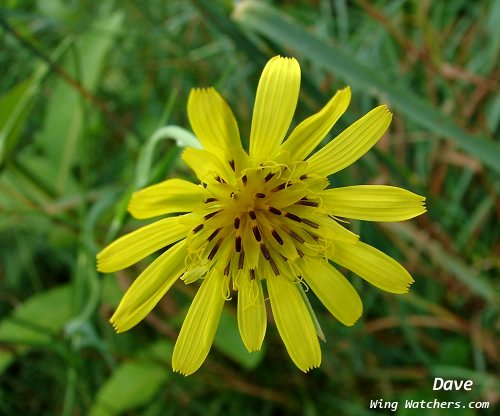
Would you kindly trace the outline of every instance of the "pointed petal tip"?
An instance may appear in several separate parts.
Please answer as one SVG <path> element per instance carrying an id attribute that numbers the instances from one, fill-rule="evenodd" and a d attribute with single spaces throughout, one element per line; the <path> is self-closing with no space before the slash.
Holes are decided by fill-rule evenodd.
<path id="1" fill-rule="evenodd" d="M 127 211 L 133 218 L 138 219 L 143 219 L 145 218 L 141 218 L 136 209 L 134 198 L 134 197 L 135 192 L 131 197 L 127 206 Z"/>
<path id="2" fill-rule="evenodd" d="M 304 369 L 305 368 L 299 368 L 305 373 L 307 373 L 315 369 L 315 368 L 319 368 L 321 364 L 321 356 L 319 360 L 319 361 L 315 363 L 311 363 L 309 366 Z"/>
<path id="3" fill-rule="evenodd" d="M 287 56 L 277 55 L 273 57 L 267 62 L 269 63 L 278 60 L 283 60 L 295 62 L 298 64 L 298 62 L 296 58 L 292 56 Z"/>
<path id="4" fill-rule="evenodd" d="M 172 369 L 174 373 L 178 373 L 183 376 L 186 377 L 193 373 L 192 372 L 188 372 L 180 368 L 172 366 Z"/>
<path id="5" fill-rule="evenodd" d="M 190 91 L 189 96 L 193 96 L 191 95 L 202 93 L 214 87 L 192 87 Z"/>
<path id="6" fill-rule="evenodd" d="M 111 324 L 115 332 L 116 333 L 118 334 L 122 332 L 118 327 L 115 319 L 113 314 L 109 321 Z"/>
<path id="7" fill-rule="evenodd" d="M 388 114 L 392 115 L 392 114 L 387 104 L 383 104 L 379 106 L 378 107 L 378 108 L 385 109 L 385 110 Z"/>
<path id="8" fill-rule="evenodd" d="M 258 345 L 247 344 L 244 342 L 245 347 L 249 353 L 258 352 L 261 350 L 261 345 L 262 344 Z"/>
<path id="9" fill-rule="evenodd" d="M 399 291 L 395 291 L 391 293 L 397 294 L 399 294 L 403 295 L 408 294 L 414 282 L 414 279 L 413 279 L 410 274 L 409 279 L 405 287 Z"/>
<path id="10" fill-rule="evenodd" d="M 373 111 L 379 112 L 381 115 L 383 112 L 386 117 L 387 115 L 387 120 L 389 121 L 389 125 L 390 124 L 392 120 L 393 114 L 390 110 L 387 104 L 384 104 L 377 106 Z"/>
<path id="11" fill-rule="evenodd" d="M 355 317 L 352 321 L 347 321 L 343 323 L 346 326 L 351 327 L 355 325 L 362 315 L 362 313 L 360 313 L 359 316 Z"/>
<path id="12" fill-rule="evenodd" d="M 120 323 L 116 312 L 110 317 L 109 321 L 113 328 L 116 334 L 119 334 L 125 332 L 131 328 L 129 327 L 125 327 Z"/>
<path id="13" fill-rule="evenodd" d="M 340 91 L 341 93 L 349 96 L 349 98 L 351 97 L 352 93 L 350 86 L 348 86 L 350 85 L 346 86 L 342 89 Z"/>
<path id="14" fill-rule="evenodd" d="M 347 321 L 341 322 L 344 325 L 350 327 L 355 325 L 356 324 L 363 314 L 363 306 L 361 302 L 358 312 L 357 310 L 356 313 L 352 315 L 352 319 Z"/>
<path id="15" fill-rule="evenodd" d="M 407 291 L 409 291 L 413 283 L 415 282 L 411 275 L 410 276 L 410 280 L 407 286 Z"/>
<path id="16" fill-rule="evenodd" d="M 100 252 L 96 258 L 96 270 L 101 273 L 111 273 L 115 271 L 117 271 L 106 267 L 105 261 L 103 261 L 103 258 L 99 255 L 101 254 Z"/>

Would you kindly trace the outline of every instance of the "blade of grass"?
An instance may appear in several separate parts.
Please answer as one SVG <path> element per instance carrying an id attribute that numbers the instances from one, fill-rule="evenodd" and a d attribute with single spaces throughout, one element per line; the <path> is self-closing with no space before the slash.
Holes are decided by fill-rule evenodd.
<path id="1" fill-rule="evenodd" d="M 311 59 L 317 64 L 345 79 L 358 87 L 367 89 L 373 94 L 383 95 L 395 108 L 403 113 L 411 120 L 436 134 L 452 141 L 465 151 L 476 157 L 495 171 L 500 172 L 500 144 L 485 138 L 472 135 L 460 128 L 444 113 L 418 97 L 412 92 L 400 87 L 393 81 L 385 79 L 381 74 L 383 70 L 377 71 L 364 65 L 337 46 L 329 44 L 309 33 L 302 27 L 286 15 L 264 3 L 252 0 L 248 0 L 241 3 L 235 10 L 233 16 L 246 29 L 270 39 L 279 45 L 285 46 L 300 56 Z"/>
<path id="2" fill-rule="evenodd" d="M 64 194 L 67 190 L 68 180 L 72 166 L 75 161 L 79 147 L 78 143 L 84 128 L 83 100 L 80 92 L 64 79 L 60 79 L 56 84 L 53 94 L 49 102 L 43 127 L 38 138 L 38 142 L 54 165 L 58 167 L 58 175 L 56 179 L 56 187 L 59 193 Z M 73 45 L 73 53 L 66 56 L 64 67 L 66 71 L 77 78 L 80 73 L 82 79 L 78 81 L 89 91 L 93 92 L 99 84 L 99 77 L 106 57 L 113 45 L 115 40 L 114 32 L 120 28 L 124 17 L 123 13 L 117 12 L 99 18 L 89 31 L 84 33 Z M 105 37 L 102 33 L 109 33 Z"/>
<path id="3" fill-rule="evenodd" d="M 401 236 L 405 239 L 414 243 L 417 248 L 425 253 L 438 265 L 444 270 L 457 279 L 473 293 L 490 302 L 493 302 L 495 295 L 494 289 L 486 278 L 472 269 L 460 259 L 456 256 L 445 251 L 443 247 L 437 241 L 433 241 L 421 231 L 408 224 L 396 223 L 386 223 L 381 227 Z"/>

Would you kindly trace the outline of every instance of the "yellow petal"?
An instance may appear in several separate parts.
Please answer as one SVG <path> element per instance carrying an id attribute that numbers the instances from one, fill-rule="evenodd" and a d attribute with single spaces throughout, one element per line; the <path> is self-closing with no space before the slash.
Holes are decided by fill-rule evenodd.
<path id="1" fill-rule="evenodd" d="M 337 244 L 329 253 L 329 258 L 340 265 L 349 269 L 370 283 L 379 288 L 388 292 L 401 294 L 402 293 L 407 293 L 413 280 L 409 273 L 396 261 L 387 255 L 371 246 L 359 241 L 355 244 Z"/>
<path id="2" fill-rule="evenodd" d="M 351 96 L 351 89 L 348 87 L 337 92 L 334 96 L 319 112 L 308 118 L 298 125 L 292 132 L 288 138 L 281 146 L 281 150 L 289 151 L 294 160 L 303 160 L 317 147 L 328 133 L 339 118 L 346 110 L 349 104 Z"/>
<path id="3" fill-rule="evenodd" d="M 210 350 L 217 328 L 225 299 L 222 286 L 223 282 L 223 276 L 212 272 L 203 282 L 198 291 L 190 307 L 181 329 L 179 336 L 175 345 L 172 360 L 173 370 L 181 373 L 187 376 L 193 373 L 202 365 Z"/>
<path id="4" fill-rule="evenodd" d="M 259 263 L 260 255 L 260 245 L 255 238 L 252 229 L 252 224 L 250 221 L 246 221 L 244 225 L 243 224 L 239 227 L 243 231 L 241 235 L 242 241 L 242 253 L 244 253 L 244 264 L 243 268 L 248 271 L 250 269 L 257 269 Z"/>
<path id="5" fill-rule="evenodd" d="M 361 300 L 355 289 L 347 280 L 344 276 L 325 260 L 308 257 L 306 261 L 305 257 L 303 262 L 306 267 L 301 267 L 304 272 L 303 277 L 312 290 L 333 316 L 334 316 L 343 324 L 349 326 L 353 325 L 360 317 L 363 309 Z"/>
<path id="6" fill-rule="evenodd" d="M 114 241 L 97 254 L 97 269 L 101 272 L 108 273 L 123 269 L 137 262 L 150 254 L 179 240 L 185 237 L 191 226 L 179 222 L 179 217 L 170 217 L 155 222 L 123 236 Z"/>
<path id="7" fill-rule="evenodd" d="M 192 89 L 189 96 L 187 109 L 190 123 L 195 134 L 198 138 L 205 149 L 216 154 L 220 153 L 222 149 L 229 149 L 241 146 L 240 138 L 237 123 L 230 108 L 220 94 L 213 88 L 205 89 Z"/>
<path id="8" fill-rule="evenodd" d="M 204 199 L 204 190 L 199 186 L 187 181 L 178 179 L 170 179 L 145 188 L 133 193 L 128 208 L 129 212 L 136 218 L 143 219 L 175 212 L 191 212 L 197 207 L 202 207 Z"/>
<path id="9" fill-rule="evenodd" d="M 307 195 L 310 191 L 305 188 L 300 189 L 287 189 L 286 192 L 277 192 L 271 193 L 269 197 L 266 199 L 266 203 L 271 206 L 277 209 L 281 209 L 292 205 Z"/>
<path id="10" fill-rule="evenodd" d="M 249 283 L 238 290 L 238 297 L 237 314 L 239 331 L 242 339 L 246 347 L 249 352 L 260 350 L 266 331 L 266 327 L 267 323 L 263 292 L 260 280 L 256 279 L 252 279 Z"/>
<path id="11" fill-rule="evenodd" d="M 308 159 L 310 172 L 323 176 L 327 176 L 339 171 L 353 163 L 365 154 L 368 150 L 372 148 L 383 135 L 390 124 L 392 115 L 384 104 L 372 110 L 345 130 L 324 147 Z"/>
<path id="12" fill-rule="evenodd" d="M 294 58 L 284 58 L 277 55 L 267 63 L 264 69 L 259 82 L 254 107 L 250 140 L 250 157 L 257 157 L 264 156 L 269 158 L 276 154 L 289 128 L 297 103 L 300 86 L 300 66 Z"/>
<path id="13" fill-rule="evenodd" d="M 319 234 L 326 239 L 336 241 L 338 241 L 350 244 L 356 243 L 359 239 L 358 235 L 352 232 L 336 221 L 336 220 L 326 216 L 321 215 L 314 217 L 314 221 L 320 226 L 320 230 Z"/>
<path id="14" fill-rule="evenodd" d="M 213 181 L 216 176 L 221 176 L 227 183 L 228 179 L 228 171 L 223 165 L 221 160 L 214 154 L 208 151 L 194 148 L 186 148 L 182 154 L 182 158 L 193 171 L 201 182 L 209 183 Z"/>
<path id="15" fill-rule="evenodd" d="M 306 372 L 312 368 L 320 366 L 321 361 L 321 353 L 318 340 L 312 319 L 302 298 L 297 287 L 298 283 L 294 283 L 283 277 L 270 276 L 266 279 L 273 315 L 280 335 L 291 358 L 300 370 Z"/>
<path id="16" fill-rule="evenodd" d="M 420 196 L 404 189 L 396 187 L 379 185 L 360 185 L 326 190 L 321 196 L 329 214 L 331 215 L 362 220 L 377 221 L 400 221 L 409 219 L 418 216 L 426 211 L 424 205 L 425 197 Z"/>
<path id="17" fill-rule="evenodd" d="M 281 255 L 285 257 L 291 261 L 295 261 L 299 256 L 295 245 L 288 233 L 286 229 L 276 227 L 275 225 L 264 216 L 260 217 L 260 224 L 262 224 L 262 232 L 264 236 L 264 241 L 267 241 L 270 247 L 271 247 Z"/>
<path id="18" fill-rule="evenodd" d="M 154 307 L 172 285 L 180 276 L 185 268 L 185 258 L 187 253 L 185 239 L 171 248 L 160 256 L 140 274 L 127 291 L 123 297 L 117 309 L 110 320 L 117 332 L 123 332 L 131 328 L 141 321 Z"/>

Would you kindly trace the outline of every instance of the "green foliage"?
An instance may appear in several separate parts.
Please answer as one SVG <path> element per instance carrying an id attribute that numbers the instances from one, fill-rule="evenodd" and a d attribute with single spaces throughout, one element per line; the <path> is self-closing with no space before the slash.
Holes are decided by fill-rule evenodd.
<path id="1" fill-rule="evenodd" d="M 29 415 L 308 414 L 368 415 L 370 399 L 399 400 L 398 414 L 422 414 L 402 407 L 403 400 L 490 401 L 490 410 L 450 410 L 450 414 L 493 414 L 499 385 L 494 376 L 498 345 L 494 332 L 498 324 L 498 187 L 500 110 L 498 75 L 500 2 L 380 0 L 296 2 L 160 1 L 37 1 L 9 0 L 0 11 L 0 305 L 0 415 Z M 347 329 L 333 319 L 313 296 L 309 297 L 326 339 L 322 367 L 304 376 L 290 361 L 273 323 L 269 322 L 264 351 L 248 354 L 238 335 L 234 302 L 227 302 L 212 350 L 202 369 L 188 378 L 171 372 L 170 360 L 174 341 L 196 288 L 177 283 L 144 322 L 125 334 L 115 335 L 108 321 L 123 292 L 144 267 L 145 262 L 113 275 L 97 275 L 94 254 L 112 239 L 145 224 L 130 218 L 126 210 L 131 191 L 167 177 L 194 178 L 180 158 L 183 144 L 196 144 L 185 114 L 190 88 L 214 85 L 233 107 L 244 142 L 249 136 L 253 100 L 260 71 L 268 58 L 276 54 L 293 55 L 300 61 L 303 76 L 301 94 L 295 122 L 318 110 L 336 90 L 350 84 L 354 93 L 351 105 L 327 140 L 377 104 L 388 103 L 396 114 L 390 132 L 369 155 L 330 179 L 337 186 L 367 183 L 398 184 L 427 196 L 428 214 L 410 222 L 384 225 L 354 222 L 349 225 L 367 241 L 403 262 L 416 280 L 408 296 L 388 296 L 349 275 L 364 302 L 364 315 L 356 325 Z M 432 392 L 433 377 L 475 380 L 473 392 Z"/>
<path id="2" fill-rule="evenodd" d="M 38 87 L 40 79 L 37 75 L 21 82 L 14 86 L 5 94 L 0 98 L 0 125 L 2 128 L 0 132 L 0 165 L 2 165 L 6 159 L 10 157 L 11 148 L 13 149 L 19 136 L 20 130 L 24 124 L 31 108 L 31 100 Z"/>
<path id="3" fill-rule="evenodd" d="M 217 333 L 214 342 L 214 346 L 224 354 L 245 369 L 251 370 L 257 367 L 260 363 L 262 361 L 265 348 L 257 352 L 248 353 L 240 337 L 238 327 L 236 316 L 224 310 L 222 313 Z"/>
<path id="4" fill-rule="evenodd" d="M 122 364 L 114 370 L 111 376 L 102 386 L 97 394 L 96 401 L 90 412 L 90 416 L 108 416 L 120 414 L 130 409 L 148 404 L 165 384 L 169 377 L 170 373 L 165 370 L 165 356 L 171 355 L 173 351 L 173 345 L 169 342 L 163 341 L 159 341 L 148 348 L 141 356 L 134 360 L 130 360 Z"/>
<path id="5" fill-rule="evenodd" d="M 383 96 L 400 111 L 410 119 L 432 132 L 454 141 L 470 154 L 477 157 L 491 168 L 499 171 L 500 147 L 498 143 L 479 137 L 472 136 L 455 125 L 445 114 L 434 108 L 431 103 L 421 99 L 410 90 L 400 86 L 394 80 L 390 80 L 380 72 L 374 72 L 372 68 L 362 64 L 338 47 L 311 35 L 304 29 L 300 30 L 296 23 L 286 19 L 286 14 L 280 13 L 256 0 L 244 2 L 240 7 L 235 16 L 242 24 L 250 29 L 271 39 L 281 45 L 288 46 L 299 55 L 311 59 L 319 66 L 360 87 L 365 88 Z"/>
<path id="6" fill-rule="evenodd" d="M 26 301 L 9 316 L 3 319 L 0 325 L 0 342 L 12 344 L 17 347 L 12 351 L 0 351 L 0 373 L 4 370 L 14 357 L 14 354 L 18 355 L 27 351 L 30 346 L 44 346 L 50 349 L 54 338 L 63 329 L 64 325 L 72 316 L 71 294 L 70 287 L 64 286 L 48 290 L 32 296 Z"/>

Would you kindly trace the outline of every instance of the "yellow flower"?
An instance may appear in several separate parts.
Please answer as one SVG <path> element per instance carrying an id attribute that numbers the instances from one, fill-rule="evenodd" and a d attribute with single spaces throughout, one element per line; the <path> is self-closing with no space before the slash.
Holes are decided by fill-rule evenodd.
<path id="1" fill-rule="evenodd" d="M 98 271 L 112 272 L 122 269 L 167 246 L 173 245 L 142 272 L 127 291 L 111 320 L 117 332 L 127 331 L 142 320 L 179 278 L 188 284 L 200 279 L 201 285 L 187 314 L 174 349 L 172 361 L 173 369 L 186 375 L 193 373 L 201 366 L 211 347 L 225 300 L 237 293 L 237 315 L 240 334 L 248 351 L 260 350 L 266 331 L 265 286 L 277 328 L 294 363 L 305 372 L 320 365 L 321 353 L 313 319 L 304 300 L 301 285 L 308 286 L 331 313 L 344 325 L 353 325 L 362 313 L 362 303 L 354 288 L 328 260 L 344 266 L 380 289 L 394 293 L 406 293 L 413 280 L 402 266 L 384 253 L 359 241 L 358 237 L 338 223 L 337 217 L 377 221 L 397 221 L 409 219 L 425 212 L 423 197 L 397 187 L 374 185 L 329 188 L 328 176 L 350 165 L 366 153 L 383 136 L 391 121 L 391 114 L 384 105 L 377 107 L 354 123 L 320 150 L 310 156 L 348 106 L 351 94 L 349 87 L 337 92 L 324 108 L 298 125 L 284 141 L 296 107 L 300 84 L 300 66 L 294 58 L 273 57 L 265 67 L 257 89 L 248 154 L 242 147 L 236 120 L 223 98 L 213 88 L 192 90 L 188 102 L 188 114 L 191 125 L 204 149 L 187 148 L 182 155 L 201 183 L 197 185 L 180 179 L 170 179 L 133 193 L 128 210 L 135 218 L 148 218 L 175 213 L 185 213 L 162 219 L 118 239 L 98 254 Z"/>

